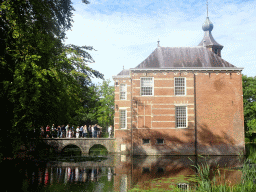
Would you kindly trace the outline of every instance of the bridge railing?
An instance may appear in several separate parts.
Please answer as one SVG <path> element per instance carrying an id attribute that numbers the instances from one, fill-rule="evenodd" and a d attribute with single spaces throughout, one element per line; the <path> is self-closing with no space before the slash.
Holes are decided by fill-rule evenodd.
<path id="1" fill-rule="evenodd" d="M 80 133 L 72 132 L 72 131 L 67 133 L 66 131 L 42 131 L 40 135 L 42 139 L 43 138 L 113 138 L 113 132 L 112 134 L 100 132 L 95 133 L 89 132 L 85 134 L 84 133 Z"/>

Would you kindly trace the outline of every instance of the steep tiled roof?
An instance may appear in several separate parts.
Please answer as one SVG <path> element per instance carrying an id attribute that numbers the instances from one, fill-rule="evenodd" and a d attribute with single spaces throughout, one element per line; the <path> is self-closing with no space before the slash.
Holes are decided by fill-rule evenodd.
<path id="1" fill-rule="evenodd" d="M 120 76 L 124 76 L 129 75 L 129 69 L 124 69 L 119 73 L 116 75 Z"/>
<path id="2" fill-rule="evenodd" d="M 202 41 L 200 42 L 198 46 L 204 46 L 213 45 L 221 47 L 223 47 L 223 46 L 216 42 L 212 35 L 210 31 L 205 31 L 204 37 Z"/>
<path id="3" fill-rule="evenodd" d="M 222 59 L 222 58 L 207 49 L 207 48 L 199 46 L 197 47 L 159 47 L 154 50 L 143 62 L 139 64 L 136 68 L 142 69 L 151 68 L 188 68 L 193 67 L 193 68 L 197 67 L 200 68 L 219 67 L 217 68 L 224 67 L 235 67 L 235 66 Z"/>

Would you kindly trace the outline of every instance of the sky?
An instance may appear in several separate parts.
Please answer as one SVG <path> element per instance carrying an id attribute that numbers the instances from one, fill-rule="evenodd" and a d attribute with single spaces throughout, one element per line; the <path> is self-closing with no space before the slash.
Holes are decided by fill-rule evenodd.
<path id="1" fill-rule="evenodd" d="M 159 39 L 161 47 L 190 47 L 197 46 L 201 41 L 204 35 L 202 27 L 207 15 L 206 0 L 89 0 L 90 4 L 85 4 L 80 0 L 72 0 L 75 9 L 73 19 L 74 21 L 72 30 L 67 31 L 67 35 L 66 44 L 74 44 L 80 46 L 91 46 L 97 51 L 88 51 L 96 62 L 88 65 L 92 68 L 104 74 L 105 80 L 109 79 L 113 82 L 112 77 L 118 74 L 124 67 L 125 69 L 134 68 L 149 56 L 157 47 L 157 42 Z M 253 77 L 256 76 L 256 0 L 209 0 L 208 5 L 209 18 L 214 26 L 212 34 L 215 40 L 220 44 L 224 46 L 222 50 L 222 58 L 235 66 L 244 68 L 242 74 Z M 97 79 L 93 79 L 94 83 L 102 82 Z"/>

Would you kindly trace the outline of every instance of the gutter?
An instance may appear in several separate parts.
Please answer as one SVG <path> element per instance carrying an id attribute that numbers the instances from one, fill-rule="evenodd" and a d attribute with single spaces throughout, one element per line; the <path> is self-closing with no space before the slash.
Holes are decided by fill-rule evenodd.
<path id="1" fill-rule="evenodd" d="M 120 75 L 116 76 L 112 76 L 113 79 L 126 78 L 130 78 L 130 75 Z"/>
<path id="2" fill-rule="evenodd" d="M 134 71 L 241 71 L 245 68 L 229 67 L 223 67 L 219 68 L 215 67 L 211 67 L 201 68 L 192 67 L 190 68 L 132 68 L 129 70 Z"/>

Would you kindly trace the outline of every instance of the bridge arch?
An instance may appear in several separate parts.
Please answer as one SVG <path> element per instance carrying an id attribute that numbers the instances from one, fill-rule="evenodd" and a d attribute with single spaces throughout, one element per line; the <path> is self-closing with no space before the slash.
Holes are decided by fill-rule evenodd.
<path id="1" fill-rule="evenodd" d="M 82 151 L 80 147 L 75 144 L 68 144 L 64 146 L 61 151 L 61 155 L 66 156 L 80 156 L 82 155 Z"/>
<path id="2" fill-rule="evenodd" d="M 108 155 L 108 151 L 109 152 L 105 146 L 101 144 L 94 144 L 94 145 L 90 147 L 89 151 L 89 155 L 104 155 L 104 156 Z"/>
<path id="3" fill-rule="evenodd" d="M 89 150 L 95 145 L 99 144 L 103 146 L 107 149 L 108 153 L 115 153 L 116 148 L 115 139 L 113 138 L 96 138 L 98 139 L 86 138 L 76 139 L 64 138 L 58 139 L 60 138 L 46 138 L 42 140 L 48 145 L 52 146 L 56 152 L 57 153 L 61 153 L 64 148 L 69 145 L 73 145 L 78 146 L 82 153 L 82 155 L 87 155 L 89 154 Z"/>

